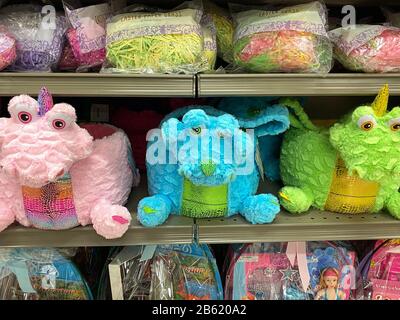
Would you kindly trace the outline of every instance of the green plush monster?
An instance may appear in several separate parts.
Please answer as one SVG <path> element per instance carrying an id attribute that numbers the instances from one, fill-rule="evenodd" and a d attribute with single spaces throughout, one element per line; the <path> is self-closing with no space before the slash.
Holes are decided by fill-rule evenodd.
<path id="1" fill-rule="evenodd" d="M 390 112 L 386 111 L 388 102 L 389 90 L 387 84 L 380 92 L 372 104 L 358 107 L 354 112 L 332 126 L 329 130 L 315 127 L 309 120 L 297 101 L 286 99 L 282 102 L 292 109 L 297 117 L 292 117 L 291 128 L 285 135 L 281 153 L 281 174 L 284 185 L 279 194 L 283 207 L 292 213 L 299 213 L 306 212 L 311 206 L 329 211 L 341 213 L 354 213 L 377 212 L 385 208 L 395 217 L 400 219 L 400 107 L 393 108 Z"/>

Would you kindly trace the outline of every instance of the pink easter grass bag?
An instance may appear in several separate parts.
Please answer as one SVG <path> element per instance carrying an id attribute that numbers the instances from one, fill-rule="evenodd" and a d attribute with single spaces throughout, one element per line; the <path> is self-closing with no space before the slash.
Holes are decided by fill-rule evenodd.
<path id="1" fill-rule="evenodd" d="M 45 87 L 40 92 L 38 101 L 26 95 L 16 96 L 10 100 L 8 108 L 11 118 L 0 118 L 0 232 L 16 221 L 25 226 L 48 230 L 59 230 L 92 224 L 98 234 L 108 239 L 121 237 L 128 229 L 131 219 L 131 213 L 123 206 L 127 201 L 132 186 L 139 183 L 139 175 L 132 157 L 131 147 L 125 132 L 107 124 L 87 124 L 82 127 L 78 126 L 75 110 L 71 105 L 64 103 L 53 104 L 52 97 Z"/>
<path id="2" fill-rule="evenodd" d="M 363 280 L 365 299 L 370 300 L 400 300 L 400 239 L 394 239 L 390 240 L 378 240 L 375 245 L 374 249 L 364 258 L 360 264 L 360 268 Z"/>

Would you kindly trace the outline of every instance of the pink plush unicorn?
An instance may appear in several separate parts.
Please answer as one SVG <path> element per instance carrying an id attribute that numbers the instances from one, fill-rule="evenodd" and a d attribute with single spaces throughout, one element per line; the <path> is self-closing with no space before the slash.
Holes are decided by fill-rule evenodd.
<path id="1" fill-rule="evenodd" d="M 22 95 L 12 98 L 8 108 L 11 118 L 0 118 L 0 232 L 16 221 L 23 225 L 49 230 L 58 230 L 71 228 L 80 225 L 92 224 L 98 234 L 108 239 L 120 237 L 127 231 L 131 218 L 129 211 L 122 206 L 127 200 L 133 183 L 137 184 L 139 179 L 132 157 L 128 138 L 122 131 L 112 126 L 99 124 L 88 124 L 83 127 L 77 126 L 75 110 L 71 105 L 64 103 L 54 105 L 50 94 L 44 87 L 40 92 L 38 101 L 26 95 Z"/>

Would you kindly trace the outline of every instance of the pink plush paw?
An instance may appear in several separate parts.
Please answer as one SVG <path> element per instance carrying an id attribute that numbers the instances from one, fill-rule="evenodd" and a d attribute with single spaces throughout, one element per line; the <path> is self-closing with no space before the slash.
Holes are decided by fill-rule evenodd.
<path id="1" fill-rule="evenodd" d="M 0 206 L 0 232 L 7 228 L 7 227 L 15 221 L 15 217 L 14 216 L 10 211 L 5 209 Z"/>
<path id="2" fill-rule="evenodd" d="M 112 205 L 104 201 L 102 201 L 95 206 L 91 211 L 91 217 L 93 226 L 97 233 L 107 239 L 112 239 L 121 237 L 128 229 L 131 221 L 131 216 L 129 212 L 125 207 L 118 205 Z"/>

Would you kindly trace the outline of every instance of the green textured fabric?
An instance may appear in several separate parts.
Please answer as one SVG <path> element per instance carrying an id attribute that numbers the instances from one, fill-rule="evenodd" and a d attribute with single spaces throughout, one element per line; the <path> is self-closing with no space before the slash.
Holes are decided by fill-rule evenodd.
<path id="1" fill-rule="evenodd" d="M 210 186 L 203 186 L 195 185 L 187 179 L 185 177 L 183 188 L 182 215 L 194 218 L 222 217 L 227 215 L 228 209 L 228 185 Z"/>

